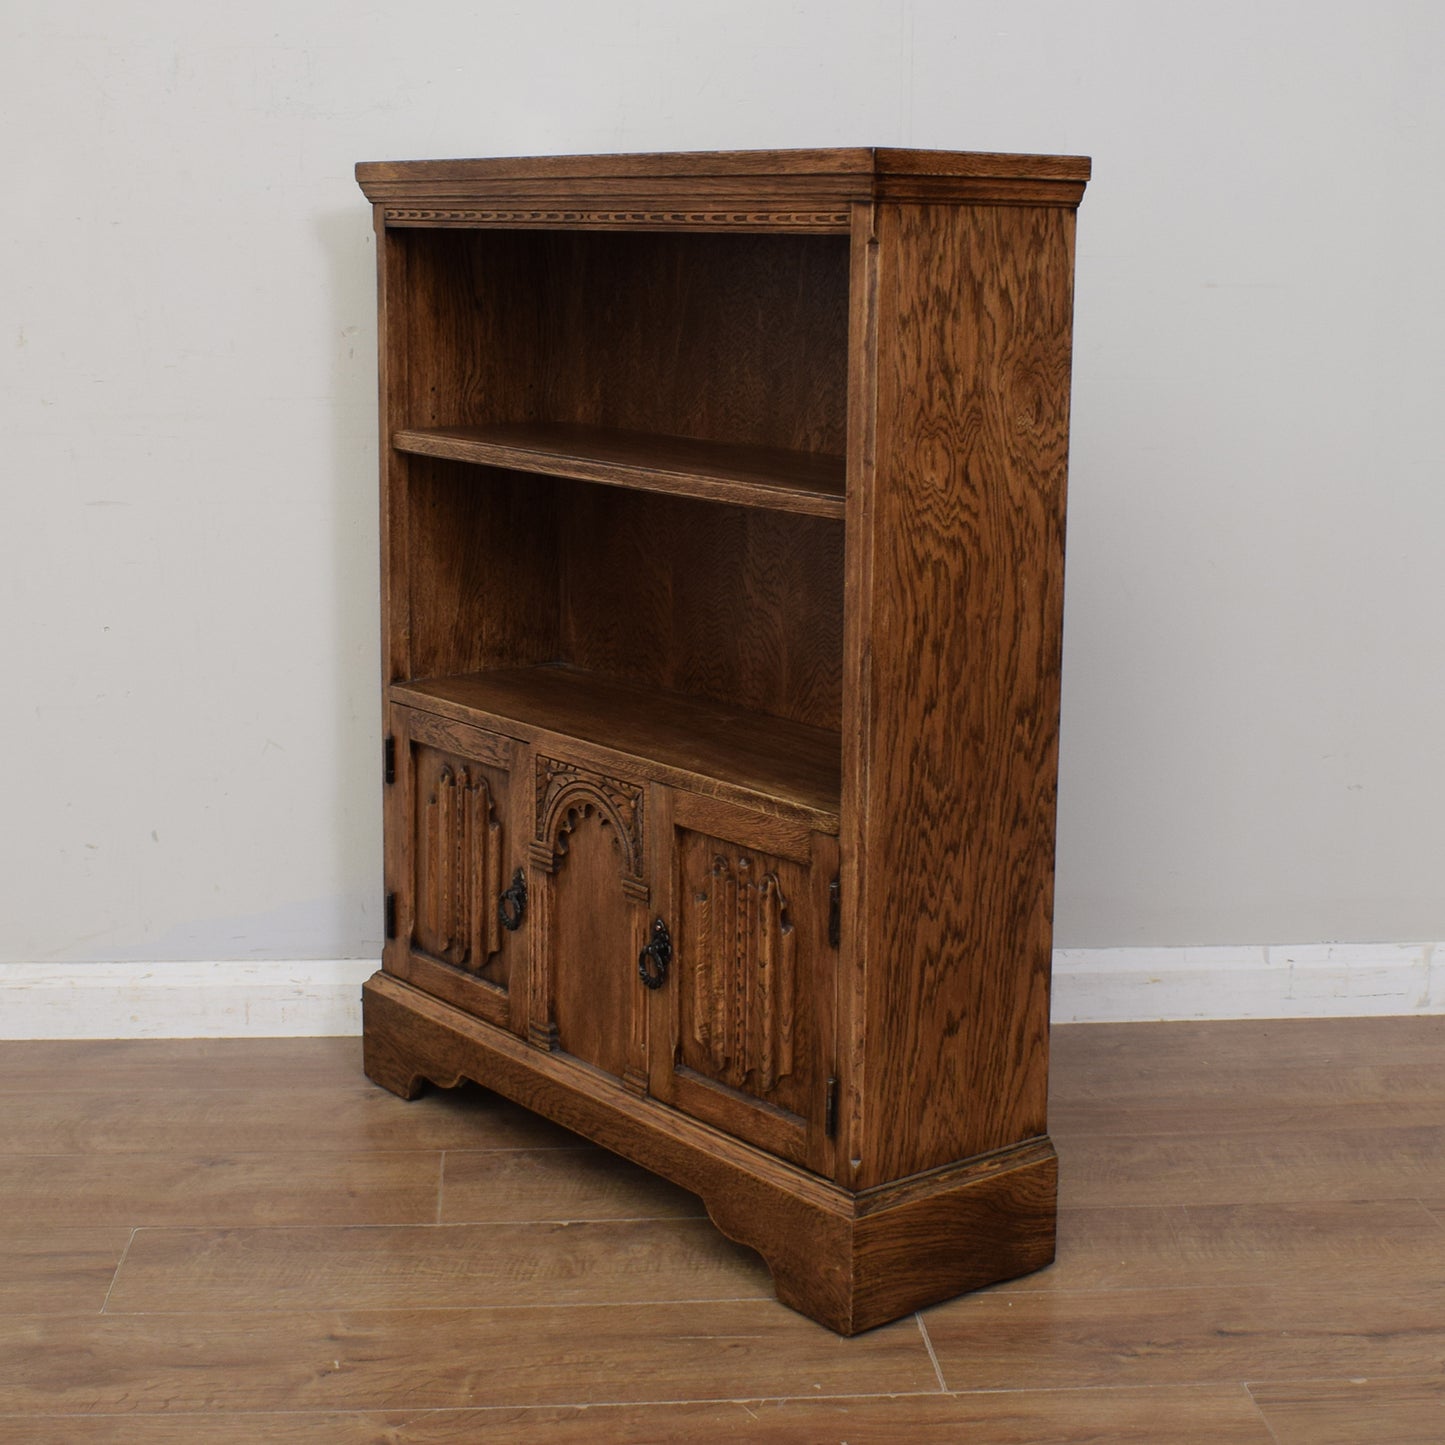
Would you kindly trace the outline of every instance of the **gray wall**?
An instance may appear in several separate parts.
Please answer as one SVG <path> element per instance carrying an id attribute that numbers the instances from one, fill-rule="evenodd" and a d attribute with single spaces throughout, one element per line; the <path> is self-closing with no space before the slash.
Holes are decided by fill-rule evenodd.
<path id="1" fill-rule="evenodd" d="M 1057 941 L 1070 946 L 1445 939 L 1445 646 L 1439 398 L 1444 391 L 1445 8 L 1422 3 L 819 3 L 334 3 L 258 0 L 241 7 L 11 0 L 0 58 L 0 119 L 10 140 L 0 241 L 4 523 L 0 530 L 5 828 L 0 828 L 1 960 L 335 959 L 379 952 L 373 258 L 369 215 L 349 171 L 357 158 L 865 143 L 1092 153 L 1096 174 L 1081 211 Z"/>

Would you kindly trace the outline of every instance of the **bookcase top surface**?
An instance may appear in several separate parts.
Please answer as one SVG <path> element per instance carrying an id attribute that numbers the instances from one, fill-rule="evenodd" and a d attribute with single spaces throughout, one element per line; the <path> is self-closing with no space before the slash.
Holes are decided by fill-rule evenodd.
<path id="1" fill-rule="evenodd" d="M 530 201 L 536 204 L 705 207 L 776 206 L 790 202 L 816 209 L 867 200 L 984 201 L 1077 205 L 1091 170 L 1087 157 L 908 149 L 855 147 L 820 149 L 654 153 L 364 162 L 356 166 L 358 184 L 373 203 L 401 207 L 508 206 Z"/>

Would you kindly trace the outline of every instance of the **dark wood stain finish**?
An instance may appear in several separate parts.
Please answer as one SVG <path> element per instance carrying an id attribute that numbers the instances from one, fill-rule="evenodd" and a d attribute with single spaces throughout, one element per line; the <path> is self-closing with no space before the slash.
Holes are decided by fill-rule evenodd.
<path id="1" fill-rule="evenodd" d="M 859 856 L 907 860 L 888 874 L 886 907 L 875 893 L 859 929 L 867 956 L 864 1035 L 878 1067 L 865 1082 L 862 1185 L 936 1167 L 1045 1132 L 1045 1112 L 1069 383 L 1073 215 L 1060 209 L 899 207 L 878 209 L 878 370 L 873 505 L 859 544 L 869 552 L 867 593 L 858 604 L 868 666 L 857 685 L 869 756 L 857 826 Z M 908 969 L 912 986 L 901 990 L 884 959 Z"/>
<path id="2" fill-rule="evenodd" d="M 397 451 L 527 471 L 762 508 L 841 518 L 844 512 L 845 469 L 844 456 L 724 443 L 558 423 L 496 423 L 485 426 L 398 430 L 392 441 Z"/>
<path id="3" fill-rule="evenodd" d="M 840 727 L 842 682 L 843 526 L 837 521 L 584 486 L 570 488 L 563 523 L 563 660 L 578 667 L 652 688 L 836 732 Z"/>
<path id="4" fill-rule="evenodd" d="M 1089 168 L 1078 158 L 855 150 L 374 163 L 357 168 L 380 234 L 384 644 L 388 733 L 399 743 L 399 777 L 387 786 L 385 865 L 401 928 L 366 996 L 367 1072 L 397 1093 L 472 1078 L 697 1192 L 724 1231 L 765 1255 L 781 1299 L 848 1334 L 1052 1258 L 1057 1171 L 1046 1129 L 1048 997 L 1074 214 Z M 529 895 L 521 928 L 500 930 L 495 900 L 520 866 Z M 642 946 L 666 930 L 673 949 L 666 971 Z"/>

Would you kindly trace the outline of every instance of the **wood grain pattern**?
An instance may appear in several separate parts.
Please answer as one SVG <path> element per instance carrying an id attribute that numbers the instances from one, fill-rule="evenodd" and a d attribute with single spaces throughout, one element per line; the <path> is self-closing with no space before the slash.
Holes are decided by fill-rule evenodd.
<path id="1" fill-rule="evenodd" d="M 515 232 L 438 231 L 425 234 L 388 230 L 389 245 L 400 254 L 399 291 L 386 298 L 395 329 L 393 392 L 386 412 L 392 423 L 384 440 L 383 457 L 391 450 L 391 438 L 401 427 L 427 428 L 501 421 L 522 422 L 540 419 L 537 370 L 542 349 L 543 314 L 538 299 L 544 281 L 545 241 Z"/>
<path id="2" fill-rule="evenodd" d="M 274 1311 L 263 1316 L 215 1314 L 198 1331 L 195 1318 L 184 1314 L 76 1319 L 0 1319 L 0 1411 L 351 1410 L 391 1406 L 400 1398 L 411 1408 L 666 1399 L 693 1390 L 705 1397 L 770 1397 L 851 1391 L 865 1383 L 880 1392 L 936 1390 L 936 1378 L 921 1336 L 911 1320 L 848 1346 L 769 1301 L 720 1301 L 708 1305 L 660 1303 L 638 1306 L 406 1311 Z M 490 1368 L 488 1362 L 505 1358 L 506 1369 Z"/>
<path id="3" fill-rule="evenodd" d="M 493 1222 L 514 1220 L 569 1222 L 605 1219 L 701 1218 L 706 1212 L 697 1197 L 608 1151 L 579 1143 L 579 1147 L 561 1151 L 537 1150 L 448 1151 L 445 1158 L 439 1223 Z"/>
<path id="4" fill-rule="evenodd" d="M 877 147 L 838 147 L 761 150 L 537 156 L 357 163 L 356 172 L 362 187 L 404 183 L 455 182 L 480 185 L 492 180 L 541 180 L 549 183 L 571 179 L 679 177 L 732 177 L 753 179 L 764 185 L 784 180 L 791 187 L 803 176 L 954 175 L 974 177 L 1031 177 L 1088 180 L 1091 162 L 1084 157 Z"/>
<path id="5" fill-rule="evenodd" d="M 397 430 L 392 439 L 393 447 L 402 452 L 678 495 L 736 505 L 839 518 L 843 517 L 844 465 L 842 457 L 553 423 L 491 424 L 486 426 Z"/>
<path id="6" fill-rule="evenodd" d="M 563 605 L 562 657 L 573 665 L 643 686 L 838 732 L 841 707 L 842 667 L 843 529 L 834 521 L 576 485 L 567 497 L 562 525 Z"/>
<path id="7" fill-rule="evenodd" d="M 543 350 L 533 361 L 542 416 L 549 421 L 810 453 L 842 455 L 846 391 L 847 245 L 842 237 L 742 235 L 626 235 L 576 232 L 536 237 L 545 255 Z"/>
<path id="8" fill-rule="evenodd" d="M 1390 1291 L 1332 1289 L 1325 1300 L 1315 1285 L 1071 1292 L 1062 1311 L 1059 1297 L 1040 1292 L 990 1292 L 942 1304 L 923 1316 L 947 1387 L 956 1390 L 1217 1383 L 1242 1380 L 1301 1381 L 1328 1378 L 1426 1375 L 1437 1371 L 1445 1338 L 1445 1282 L 1430 1282 Z"/>
<path id="9" fill-rule="evenodd" d="M 392 681 L 551 661 L 560 655 L 557 528 L 551 517 L 556 491 L 523 474 L 487 473 L 486 485 L 479 485 L 475 468 L 430 458 L 403 458 L 408 506 L 406 525 L 410 546 L 402 630 L 393 651 Z"/>
<path id="10" fill-rule="evenodd" d="M 0 1208 L 7 1218 L 41 1219 L 57 1227 L 111 1227 L 173 1224 L 234 1226 L 315 1223 L 425 1223 L 435 1220 L 440 1153 L 363 1151 L 351 1153 L 127 1153 L 119 1155 L 12 1155 L 0 1160 Z"/>
<path id="11" fill-rule="evenodd" d="M 531 931 L 504 927 L 499 912 L 504 884 L 509 887 L 525 864 L 529 819 L 530 753 L 511 739 L 422 712 L 393 706 L 390 731 L 397 774 L 385 791 L 394 795 L 395 826 L 387 841 L 385 861 L 388 890 L 395 896 L 395 930 L 382 952 L 386 970 L 453 1004 L 521 1035 L 526 1030 Z"/>
<path id="12" fill-rule="evenodd" d="M 650 1303 L 766 1298 L 772 1292 L 766 1271 L 757 1255 L 723 1239 L 705 1219 L 540 1224 L 536 1222 L 413 1227 L 139 1230 L 132 1241 L 105 1306 L 108 1314 L 210 1310 L 365 1309 L 391 1310 Z"/>
<path id="13" fill-rule="evenodd" d="M 691 976 L 679 995 L 683 1001 L 682 1062 L 737 1090 L 750 1085 L 763 1097 L 775 1097 L 780 1084 L 793 1078 L 799 1059 L 798 942 L 791 899 L 772 861 L 703 835 L 694 835 L 681 846 L 682 894 L 679 922 Z"/>
<path id="14" fill-rule="evenodd" d="M 884 191 L 914 195 L 926 184 L 928 200 L 984 203 L 1026 200 L 1039 205 L 1076 206 L 1090 172 L 1089 160 L 1079 157 L 928 151 L 887 148 L 508 158 L 477 160 L 360 163 L 356 175 L 369 200 L 388 205 L 394 224 L 457 224 L 459 211 L 467 224 L 629 228 L 786 229 L 808 226 L 847 232 L 847 209 Z"/>
<path id="15" fill-rule="evenodd" d="M 1271 1431 L 1276 1445 L 1357 1445 L 1365 1440 L 1389 1441 L 1391 1445 L 1437 1445 L 1445 1431 L 1445 1379 L 1438 1374 L 1422 1379 L 1319 1381 L 1293 1385 L 1274 1383 L 1252 1385 L 1251 1394 Z"/>
<path id="16" fill-rule="evenodd" d="M 563 1148 L 521 1147 L 492 1121 L 533 1117 L 476 1088 L 404 1105 L 351 1078 L 361 1040 L 10 1042 L 0 1052 L 0 1090 L 15 1117 L 48 1100 L 44 1125 L 77 1150 L 59 1176 L 44 1155 L 17 1162 L 27 1194 L 0 1193 L 0 1441 L 39 1445 L 286 1441 L 642 1440 L 1083 1442 L 1427 1442 L 1440 1438 L 1441 1223 L 1420 1201 L 1390 1193 L 1412 1177 L 1412 1125 L 1384 1143 L 1400 1148 L 1404 1174 L 1393 1177 L 1378 1152 L 1365 1157 L 1351 1198 L 1315 1199 L 1317 1160 L 1285 1150 L 1259 1178 L 1291 1199 L 1141 1207 L 1127 1176 L 1090 1208 L 1060 1211 L 1058 1262 L 1004 1287 L 928 1311 L 928 1339 L 910 1322 L 844 1342 L 758 1298 L 721 1313 L 715 1303 L 427 1308 L 404 1303 L 503 1288 L 510 1272 L 532 1300 L 619 1280 L 664 1296 L 694 1277 L 723 1279 L 728 1247 L 668 1208 L 692 1197 L 549 1124 Z M 1152 1122 L 1144 1142 L 1199 1139 L 1197 1080 L 1205 1110 L 1242 1092 L 1286 1102 L 1326 1078 L 1317 1106 L 1343 1120 L 1397 1091 L 1412 1099 L 1445 1073 L 1445 1017 L 1242 1025 L 1065 1026 L 1055 1031 L 1054 1098 L 1107 1101 L 1118 1121 L 1105 1132 L 1092 1110 L 1084 1133 L 1056 1130 L 1066 1185 L 1078 1147 L 1123 1148 L 1135 1112 Z M 453 1105 L 484 1148 L 417 1152 L 433 1179 L 406 1228 L 388 1228 L 397 1198 L 381 1173 L 320 1174 L 275 1099 L 320 1088 L 328 1120 L 362 1158 L 385 1161 L 389 1124 Z M 185 1115 L 210 1131 L 210 1159 L 134 1151 L 164 1141 L 177 1116 L 147 1131 L 138 1117 L 184 1098 L 227 1094 L 233 1106 Z M 117 1142 L 86 1121 L 111 1090 L 124 1095 L 130 1130 Z M 187 1304 L 173 1313 L 98 1313 L 124 1246 L 139 1224 L 111 1305 Z M 288 1189 L 291 1215 L 257 1216 L 253 1185 Z M 266 1145 L 243 1110 L 254 1090 L 270 1129 Z M 605 1236 L 635 1264 L 634 1278 L 597 1250 Z M 554 1227 L 589 1214 L 611 1220 L 600 1233 Z M 647 1219 L 667 1218 L 655 1254 L 643 1238 Z M 1348 1178 L 1344 1134 L 1331 1147 L 1339 1179 Z M 250 1176 L 235 1173 L 235 1142 L 247 1145 Z M 341 1241 L 358 1232 L 372 1241 L 354 1257 Z M 1179 1127 L 1156 1128 L 1161 1095 Z M 1004 1388 L 959 1389 L 971 1380 L 1006 1380 Z M 655 1332 L 645 1323 L 654 1308 L 671 1312 Z M 926 1356 L 937 1348 L 947 1394 Z M 737 1256 L 763 1291 L 758 1264 Z M 466 1238 L 459 1260 L 442 1243 Z"/>
<path id="17" fill-rule="evenodd" d="M 373 1445 L 382 1440 L 400 1445 L 529 1445 L 541 1436 L 558 1445 L 593 1445 L 597 1442 L 737 1441 L 752 1445 L 797 1445 L 801 1442 L 844 1442 L 848 1445 L 896 1445 L 901 1438 L 924 1445 L 957 1445 L 958 1441 L 985 1440 L 993 1445 L 1212 1445 L 1274 1445 L 1268 1428 L 1242 1386 L 1124 1390 L 1016 1391 L 963 1396 L 897 1395 L 817 1400 L 718 1400 L 699 1403 L 474 1410 L 408 1410 L 226 1415 L 68 1417 L 61 1422 L 26 1416 L 27 1435 L 9 1435 L 0 1416 L 0 1440 L 25 1445 L 192 1445 L 203 1430 L 207 1442 L 309 1442 L 320 1439 L 340 1445 Z M 1369 1431 L 1352 1435 L 1278 1435 L 1280 1445 L 1357 1445 Z M 1437 1435 L 1391 1435 L 1392 1441 L 1435 1445 Z M 1388 1386 L 1375 1392 L 1388 1401 Z"/>
<path id="18" fill-rule="evenodd" d="M 563 662 L 624 680 L 836 731 L 840 715 L 843 533 L 836 520 L 736 507 L 414 458 L 412 533 L 424 555 L 411 565 L 409 677 L 430 677 L 516 663 Z"/>
<path id="19" fill-rule="evenodd" d="M 652 1051 L 650 1086 L 653 1096 L 697 1118 L 825 1176 L 833 1173 L 833 1141 L 827 1131 L 827 1079 L 833 1075 L 836 951 L 828 941 L 828 888 L 837 871 L 836 839 L 817 833 L 801 833 L 768 817 L 686 793 L 660 789 L 656 804 L 657 908 L 671 923 L 674 951 L 671 987 L 659 990 L 650 999 L 651 1029 L 658 1042 Z"/>
<path id="20" fill-rule="evenodd" d="M 0 1233 L 0 1315 L 98 1312 L 102 1307 L 131 1232 L 128 1228 L 66 1228 L 21 1218 L 8 1218 L 5 1230 Z"/>
<path id="21" fill-rule="evenodd" d="M 606 676 L 563 667 L 538 667 L 433 679 L 392 689 L 395 701 L 524 738 L 583 763 L 596 756 L 605 765 L 798 817 L 825 828 L 837 828 L 838 774 L 838 735 L 823 730 L 620 682 Z"/>
<path id="22" fill-rule="evenodd" d="M 536 901 L 535 962 L 545 1011 L 534 1010 L 532 1022 L 556 1026 L 557 1048 L 618 1078 L 644 1070 L 637 995 L 636 961 L 649 924 L 639 842 L 633 843 L 633 822 L 640 826 L 640 789 L 583 779 L 560 797 L 561 809 L 539 818 L 541 854 L 534 854 L 532 891 Z M 631 794 L 630 822 L 619 817 L 613 794 Z"/>
<path id="23" fill-rule="evenodd" d="M 414 945 L 440 960 L 473 973 L 492 975 L 504 939 L 495 904 L 502 891 L 505 807 L 496 778 L 479 765 L 426 750 L 417 759 L 417 814 L 414 844 L 417 863 Z M 505 988 L 505 975 L 494 980 Z"/>
<path id="24" fill-rule="evenodd" d="M 1316 1020 L 1308 1030 L 1291 1020 L 1163 1023 L 1147 1037 L 1130 1037 L 1127 1026 L 1100 1026 L 1096 1038 L 1067 1029 L 1055 1030 L 1055 1054 L 1078 1086 L 1050 1099 L 1051 1119 L 1073 1134 L 1228 1134 L 1333 1131 L 1342 1127 L 1427 1128 L 1439 1122 L 1439 1101 L 1445 1090 L 1445 1017 L 1413 1018 L 1406 1032 L 1398 1019 Z"/>
<path id="25" fill-rule="evenodd" d="M 359 1037 L 230 1039 L 6 1040 L 0 1051 L 0 1094 L 94 1094 L 97 1080 L 104 1078 L 108 1091 L 120 1092 L 146 1090 L 166 1094 L 193 1089 L 203 1073 L 207 1092 L 272 1085 L 283 1076 L 301 1094 L 316 1086 L 344 1091 L 357 1098 L 374 1092 L 359 1071 L 363 1044 Z"/>
<path id="26" fill-rule="evenodd" d="M 861 546 L 868 552 L 866 595 L 856 595 L 870 642 L 857 724 L 869 733 L 868 768 L 844 846 L 860 857 L 899 860 L 887 882 L 887 906 L 874 892 L 859 926 L 863 952 L 865 1066 L 860 1185 L 902 1176 L 1044 1132 L 1068 405 L 1073 217 L 1066 211 L 997 207 L 977 210 L 890 204 L 877 209 L 878 266 L 876 471 Z M 900 959 L 912 979 L 907 989 L 896 984 Z"/>
<path id="27" fill-rule="evenodd" d="M 368 1072 L 396 1094 L 474 1076 L 699 1190 L 723 1228 L 765 1252 L 783 1299 L 848 1332 L 1051 1259 L 1056 1173 L 1045 1118 L 1073 218 L 1089 166 L 1079 159 L 861 150 L 364 165 L 358 173 L 384 227 L 389 560 L 404 573 L 405 613 L 389 605 L 389 704 L 515 739 L 523 762 L 591 786 L 558 813 L 542 776 L 524 1021 L 461 994 L 434 971 L 490 951 L 463 883 L 472 869 L 498 881 L 488 813 L 464 750 L 412 768 L 410 830 L 388 803 L 387 877 L 412 876 L 419 944 L 368 986 Z M 637 953 L 655 922 L 681 941 L 672 977 L 635 976 Z M 690 793 L 758 817 L 743 835 L 680 819 Z M 532 1048 L 477 1031 L 478 1018 L 512 1027 Z M 768 841 L 807 828 L 806 857 Z"/>
<path id="28" fill-rule="evenodd" d="M 1228 1205 L 1064 1207 L 1058 1214 L 1058 1259 L 1051 1269 L 1010 1282 L 1010 1292 L 1248 1286 L 1266 1277 L 1279 1286 L 1308 1286 L 1327 1279 L 1331 1286 L 1389 1287 L 1414 1283 L 1423 1275 L 1445 1277 L 1445 1230 L 1432 1239 L 1427 1212 L 1418 1200 L 1370 1200 Z"/>
<path id="29" fill-rule="evenodd" d="M 1050 1146 L 1038 1143 L 858 1197 L 649 1099 L 635 1097 L 598 1069 L 583 1069 L 560 1055 L 543 1053 L 423 996 L 385 974 L 376 974 L 364 988 L 367 1072 L 394 1093 L 413 1097 L 428 1080 L 446 1088 L 469 1077 L 662 1175 L 702 1198 L 712 1219 L 728 1237 L 757 1250 L 768 1263 L 779 1299 L 844 1335 L 869 1330 L 959 1288 L 974 1287 L 1045 1263 L 1053 1251 L 1054 1154 Z"/>
<path id="30" fill-rule="evenodd" d="M 86 1094 L 12 1096 L 13 1107 L 0 1112 L 0 1159 L 14 1155 L 99 1156 L 171 1153 L 200 1157 L 223 1138 L 232 1154 L 339 1153 L 365 1148 L 381 1150 L 440 1150 L 455 1147 L 551 1147 L 572 1142 L 543 1120 L 478 1090 L 438 1094 L 409 1109 L 371 1089 L 360 1095 L 350 1088 L 316 1086 L 307 1092 L 271 1084 L 246 1090 L 194 1088 L 166 1095 L 102 1090 Z"/>
<path id="31" fill-rule="evenodd" d="M 562 424 L 805 453 L 841 455 L 844 420 L 847 245 L 841 237 L 695 234 L 613 235 L 575 231 L 463 229 L 402 233 L 405 262 L 406 413 L 391 431 L 531 423 Z"/>
<path id="32" fill-rule="evenodd" d="M 1445 1199 L 1445 1125 L 1398 1129 L 1360 1128 L 1318 1129 L 1306 1134 L 1261 1134 L 1197 1133 L 1116 1137 L 1083 1135 L 1071 1143 L 1061 1199 L 1071 1205 L 1094 1205 L 1126 1188 L 1136 1203 L 1155 1205 L 1271 1203 L 1308 1199 L 1343 1201 L 1364 1197 Z"/>

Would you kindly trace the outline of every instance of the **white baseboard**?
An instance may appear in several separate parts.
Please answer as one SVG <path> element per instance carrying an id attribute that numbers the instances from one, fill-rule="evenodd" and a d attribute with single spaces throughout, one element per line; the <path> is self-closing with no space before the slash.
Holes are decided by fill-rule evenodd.
<path id="1" fill-rule="evenodd" d="M 1445 944 L 1327 944 L 1295 946 L 1063 949 L 1054 952 L 1053 1023 L 1424 1014 L 1445 1012 Z M 312 961 L 47 964 L 0 964 L 0 1039 L 320 1036 L 360 1034 L 360 985 L 379 965 L 375 958 Z"/>
<path id="2" fill-rule="evenodd" d="M 376 959 L 290 961 L 51 964 L 0 964 L 0 1039 L 41 1038 L 57 1039 L 356 1035 L 361 1032 L 361 984 L 379 965 Z"/>
<path id="3" fill-rule="evenodd" d="M 1198 1019 L 1312 1018 L 1445 1013 L 1445 943 L 1403 944 L 1388 943 L 1162 948 L 1064 949 L 1054 951 L 1053 1023 Z"/>

